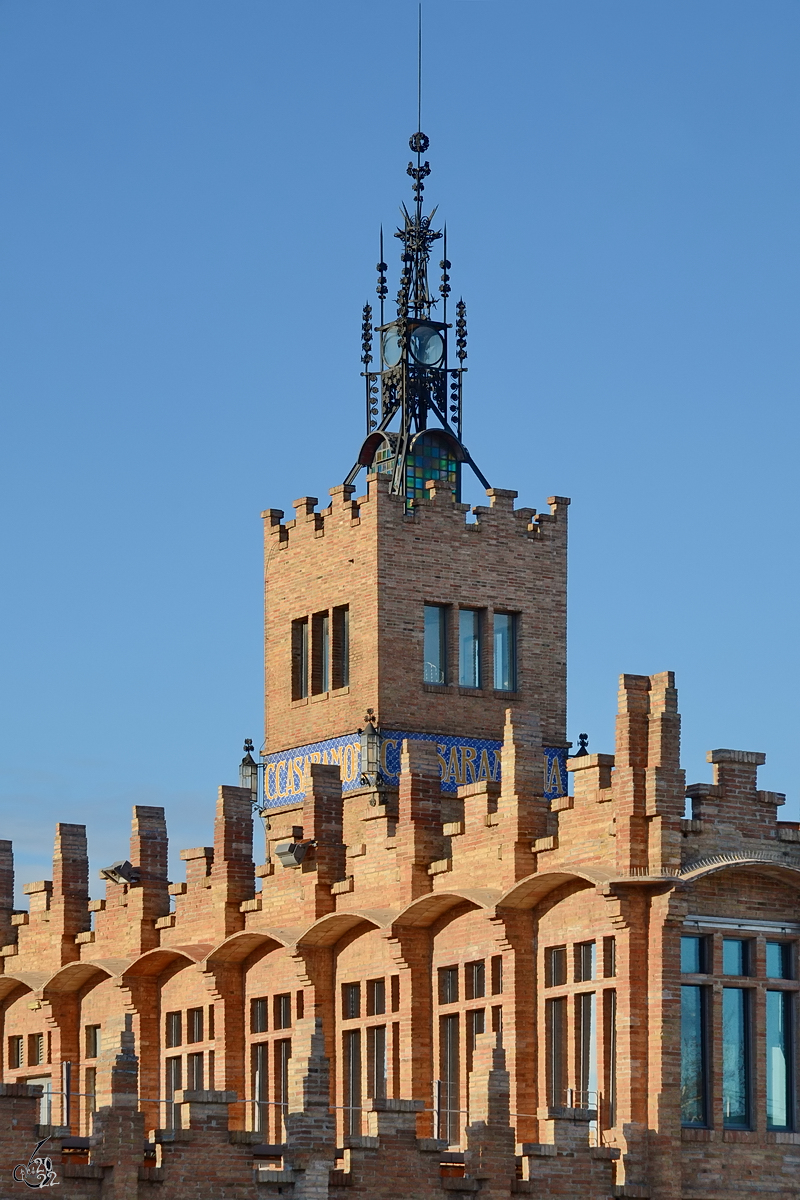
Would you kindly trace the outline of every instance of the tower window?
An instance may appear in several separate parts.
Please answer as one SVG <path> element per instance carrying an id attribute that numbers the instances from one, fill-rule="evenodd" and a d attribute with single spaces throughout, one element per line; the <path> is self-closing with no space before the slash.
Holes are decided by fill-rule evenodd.
<path id="1" fill-rule="evenodd" d="M 516 661 L 517 623 L 516 614 L 504 613 L 495 613 L 493 618 L 494 650 L 494 689 L 513 692 L 517 690 L 517 665 Z"/>
<path id="2" fill-rule="evenodd" d="M 447 650 L 446 623 L 446 607 L 438 605 L 424 605 L 424 682 L 435 684 L 445 684 L 447 680 L 446 662 Z"/>
<path id="3" fill-rule="evenodd" d="M 326 611 L 313 614 L 312 621 L 312 685 L 311 689 L 313 694 L 325 693 L 329 690 L 330 678 L 330 628 L 329 615 Z"/>
<path id="4" fill-rule="evenodd" d="M 307 698 L 308 693 L 309 655 L 308 632 L 308 618 L 293 620 L 291 628 L 292 689 L 292 700 Z"/>
<path id="5" fill-rule="evenodd" d="M 332 687 L 335 689 L 349 686 L 350 633 L 349 612 L 349 606 L 344 605 L 333 608 L 332 649 Z"/>
<path id="6" fill-rule="evenodd" d="M 461 609 L 459 613 L 459 686 L 477 688 L 481 688 L 481 623 L 479 610 Z"/>

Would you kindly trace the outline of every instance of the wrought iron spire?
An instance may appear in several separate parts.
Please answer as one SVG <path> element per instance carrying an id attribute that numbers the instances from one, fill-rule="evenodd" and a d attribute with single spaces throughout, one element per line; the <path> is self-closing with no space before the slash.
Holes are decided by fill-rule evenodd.
<path id="1" fill-rule="evenodd" d="M 462 442 L 462 393 L 466 354 L 466 308 L 462 299 L 456 305 L 455 356 L 458 365 L 448 363 L 451 324 L 447 323 L 447 301 L 451 291 L 446 232 L 432 227 L 437 208 L 424 212 L 425 182 L 432 171 L 425 156 L 431 141 L 419 128 L 408 141 L 416 160 L 409 161 L 407 172 L 412 181 L 413 204 L 401 206 L 402 224 L 394 233 L 401 245 L 401 265 L 394 318 L 385 323 L 384 304 L 388 295 L 387 272 L 381 228 L 377 291 L 380 302 L 380 325 L 372 329 L 372 305 L 365 304 L 362 316 L 362 356 L 366 389 L 366 439 L 346 482 L 351 484 L 363 466 L 389 476 L 391 493 L 404 496 L 409 506 L 426 495 L 426 484 L 432 480 L 451 487 L 456 498 L 460 500 L 461 464 L 467 462 L 485 487 L 490 487 Z M 443 238 L 443 256 L 439 263 L 442 272 L 437 295 L 432 294 L 427 273 L 434 243 Z M 380 334 L 380 369 L 372 370 L 372 332 Z M 435 311 L 441 300 L 441 320 Z"/>

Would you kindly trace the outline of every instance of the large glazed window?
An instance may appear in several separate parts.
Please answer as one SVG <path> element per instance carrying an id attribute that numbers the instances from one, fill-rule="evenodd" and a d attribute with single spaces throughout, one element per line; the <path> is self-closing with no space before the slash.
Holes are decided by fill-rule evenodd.
<path id="1" fill-rule="evenodd" d="M 494 689 L 513 692 L 517 690 L 517 614 L 503 613 L 495 613 L 493 617 L 494 667 Z"/>
<path id="2" fill-rule="evenodd" d="M 443 684 L 447 683 L 446 659 L 447 655 L 446 624 L 446 607 L 438 605 L 424 605 L 424 683 Z"/>

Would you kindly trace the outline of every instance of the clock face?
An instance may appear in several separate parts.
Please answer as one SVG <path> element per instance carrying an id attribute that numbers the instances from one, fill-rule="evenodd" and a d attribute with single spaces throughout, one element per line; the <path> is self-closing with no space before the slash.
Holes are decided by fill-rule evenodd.
<path id="1" fill-rule="evenodd" d="M 416 361 L 422 365 L 429 366 L 435 366 L 441 362 L 444 352 L 444 342 L 439 331 L 427 326 L 419 326 L 411 333 L 410 340 L 411 353 Z"/>
<path id="2" fill-rule="evenodd" d="M 394 367 L 399 363 L 402 352 L 402 346 L 400 338 L 396 329 L 391 328 L 384 332 L 382 336 L 381 351 L 384 364 L 388 367 Z"/>

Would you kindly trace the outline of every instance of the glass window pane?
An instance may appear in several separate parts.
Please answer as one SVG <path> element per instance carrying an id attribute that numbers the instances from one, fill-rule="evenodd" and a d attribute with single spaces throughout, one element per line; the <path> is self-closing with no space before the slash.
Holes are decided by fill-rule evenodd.
<path id="1" fill-rule="evenodd" d="M 768 978 L 786 979 L 793 978 L 791 951 L 790 943 L 772 942 L 767 941 L 766 946 L 766 973 Z"/>
<path id="2" fill-rule="evenodd" d="M 681 973 L 686 974 L 704 973 L 705 969 L 704 957 L 704 938 L 697 936 L 681 936 Z"/>
<path id="3" fill-rule="evenodd" d="M 495 613 L 493 618 L 494 632 L 494 688 L 498 690 L 516 691 L 516 617 L 512 614 Z"/>
<path id="4" fill-rule="evenodd" d="M 723 1043 L 722 1066 L 723 1101 L 723 1119 L 726 1127 L 746 1128 L 750 1125 L 748 1063 L 749 1052 L 748 1039 L 748 992 L 738 988 L 723 988 Z"/>
<path id="5" fill-rule="evenodd" d="M 793 1124 L 793 1092 L 791 1050 L 792 1012 L 793 998 L 790 992 L 766 991 L 766 1026 L 767 1124 L 769 1129 L 790 1129 Z"/>
<path id="6" fill-rule="evenodd" d="M 723 974 L 741 976 L 747 974 L 747 943 L 740 939 L 723 938 Z"/>
<path id="7" fill-rule="evenodd" d="M 479 688 L 481 686 L 480 679 L 480 630 L 479 613 L 475 610 L 461 609 L 459 613 L 459 686 Z"/>
<path id="8" fill-rule="evenodd" d="M 704 989 L 698 986 L 681 986 L 681 1120 L 684 1125 L 705 1125 L 707 1121 L 706 1094 L 706 1036 L 704 1006 Z"/>
<path id="9" fill-rule="evenodd" d="M 424 682 L 442 684 L 446 683 L 446 641 L 445 608 L 437 605 L 424 605 Z"/>

